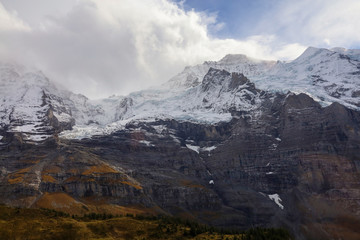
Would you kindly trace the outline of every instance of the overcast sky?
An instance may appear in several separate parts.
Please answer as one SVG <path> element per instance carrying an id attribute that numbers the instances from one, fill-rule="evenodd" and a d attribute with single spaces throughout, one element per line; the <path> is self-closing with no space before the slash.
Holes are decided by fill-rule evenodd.
<path id="1" fill-rule="evenodd" d="M 307 46 L 360 48 L 360 32 L 357 26 L 360 22 L 360 0 L 354 0 L 225 0 L 49 0 L 0 0 L 0 61 L 13 61 L 28 66 L 33 66 L 42 70 L 54 81 L 60 82 L 74 92 L 81 93 L 91 98 L 101 98 L 114 94 L 123 95 L 161 83 L 183 70 L 184 66 L 200 63 L 206 60 L 218 60 L 229 53 L 242 53 L 255 58 L 289 60 L 295 58 L 303 52 Z"/>

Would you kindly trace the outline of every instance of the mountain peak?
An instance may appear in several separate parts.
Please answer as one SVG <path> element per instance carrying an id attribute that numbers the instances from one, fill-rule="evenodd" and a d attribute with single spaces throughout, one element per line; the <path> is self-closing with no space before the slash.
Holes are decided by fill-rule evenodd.
<path id="1" fill-rule="evenodd" d="M 346 52 L 350 50 L 342 47 L 336 47 L 332 48 L 329 50 L 342 53 L 345 52 Z"/>
<path id="2" fill-rule="evenodd" d="M 243 54 L 228 54 L 220 60 L 219 63 L 224 64 L 235 64 L 247 62 L 253 62 L 254 60 Z"/>
<path id="3" fill-rule="evenodd" d="M 347 56 L 352 60 L 360 61 L 360 49 L 348 49 L 340 47 L 336 47 L 331 49 L 330 50 Z"/>
<path id="4" fill-rule="evenodd" d="M 106 99 L 90 100 L 84 96 L 74 94 L 53 86 L 42 72 L 18 72 L 10 66 L 0 64 L 0 79 L 4 79 L 0 85 L 0 104 L 6 111 L 0 112 L 0 118 L 5 119 L 3 125 L 11 125 L 10 120 L 29 119 L 28 122 L 35 123 L 41 114 L 41 119 L 47 119 L 47 109 L 51 109 L 61 123 L 65 123 L 70 126 L 75 118 L 76 125 L 88 127 L 89 123 L 96 123 L 101 127 L 122 120 L 141 119 L 167 115 L 177 119 L 192 119 L 197 122 L 203 119 L 210 119 L 204 112 L 212 110 L 212 122 L 229 118 L 222 113 L 228 113 L 227 109 L 239 106 L 243 109 L 253 109 L 251 99 L 257 99 L 258 90 L 283 93 L 289 91 L 306 93 L 314 97 L 317 101 L 325 106 L 335 101 L 355 109 L 360 109 L 359 97 L 360 93 L 358 62 L 352 60 L 359 56 L 358 50 L 350 50 L 338 48 L 331 50 L 321 48 L 309 47 L 300 57 L 291 62 L 278 64 L 274 61 L 258 60 L 250 58 L 243 54 L 229 54 L 220 60 L 185 68 L 182 72 L 172 78 L 160 88 L 137 92 L 129 95 L 129 102 L 122 97 L 111 97 Z M 41 111 L 33 106 L 48 106 Z M 25 101 L 23 96 L 28 97 L 29 101 Z M 18 107 L 20 101 L 24 106 Z M 256 85 L 256 90 L 251 84 Z M 25 107 L 27 103 L 31 107 Z M 351 52 L 353 58 L 349 57 Z M 32 116 L 38 117 L 34 120 Z M 11 111 L 15 107 L 15 111 Z M 89 128 L 91 132 L 95 132 Z"/>
<path id="5" fill-rule="evenodd" d="M 302 61 L 307 59 L 312 58 L 322 53 L 331 53 L 331 51 L 327 49 L 323 48 L 320 48 L 312 47 L 311 46 L 307 48 L 299 57 L 294 60 L 294 62 L 297 61 Z"/>

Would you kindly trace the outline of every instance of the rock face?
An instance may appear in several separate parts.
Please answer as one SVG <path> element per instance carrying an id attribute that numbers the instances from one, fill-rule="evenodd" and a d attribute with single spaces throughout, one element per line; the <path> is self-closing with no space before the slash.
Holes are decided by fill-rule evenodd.
<path id="1" fill-rule="evenodd" d="M 35 146 L 13 140 L 1 146 L 0 164 L 2 169 L 0 190 L 2 202 L 13 205 L 32 206 L 46 193 L 64 192 L 83 204 L 104 202 L 124 206 L 139 206 L 165 213 L 193 218 L 215 226 L 248 228 L 256 226 L 269 227 L 286 226 L 299 239 L 315 238 L 319 239 L 340 236 L 358 236 L 352 226 L 360 223 L 360 135 L 360 113 L 336 103 L 324 108 L 306 94 L 278 94 L 262 92 L 254 87 L 244 76 L 223 72 L 223 76 L 229 79 L 229 91 L 245 84 L 249 93 L 258 94 L 261 103 L 254 111 L 233 111 L 233 121 L 215 124 L 202 124 L 165 119 L 145 122 L 137 121 L 128 123 L 125 129 L 103 136 L 95 136 L 90 139 L 76 140 L 59 139 L 55 143 L 50 141 Z M 204 91 L 213 84 L 212 79 L 204 79 Z M 218 79 L 217 72 L 212 73 Z"/>
<path id="2" fill-rule="evenodd" d="M 88 213 L 93 210 L 110 211 L 115 205 L 153 214 L 169 214 L 199 221 L 219 227 L 237 228 L 264 227 L 284 227 L 290 230 L 297 239 L 359 239 L 360 206 L 360 112 L 353 106 L 343 105 L 338 100 L 327 106 L 307 94 L 260 89 L 242 73 L 209 67 L 202 80 L 191 75 L 185 82 L 191 87 L 170 97 L 163 91 L 146 91 L 133 94 L 127 97 L 114 97 L 97 102 L 56 88 L 43 78 L 21 89 L 19 96 L 6 95 L 5 86 L 12 89 L 25 75 L 7 68 L 1 69 L 3 78 L 9 79 L 10 83 L 3 84 L 2 119 L 0 130 L 0 202 L 12 205 L 28 207 L 50 207 L 80 214 Z M 227 56 L 221 62 L 231 65 L 242 63 L 243 69 L 259 77 L 264 69 L 272 69 L 277 63 L 264 61 L 256 63 L 242 56 Z M 311 56 L 324 55 L 338 59 L 336 54 L 310 49 L 296 62 L 303 62 Z M 357 62 L 356 51 L 348 60 Z M 82 140 L 61 136 L 83 136 Z M 36 140 L 37 135 L 47 135 L 44 139 Z M 90 130 L 89 136 L 82 133 Z M 167 108 L 170 114 L 163 114 Z M 175 84 L 174 79 L 168 84 Z"/>

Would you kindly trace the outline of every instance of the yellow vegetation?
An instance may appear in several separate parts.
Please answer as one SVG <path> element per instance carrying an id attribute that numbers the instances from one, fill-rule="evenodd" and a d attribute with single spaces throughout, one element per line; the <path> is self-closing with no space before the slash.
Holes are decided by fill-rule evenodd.
<path id="1" fill-rule="evenodd" d="M 44 174 L 49 173 L 53 173 L 55 174 L 60 172 L 61 170 L 61 168 L 57 166 L 49 166 L 43 170 L 42 173 Z"/>
<path id="2" fill-rule="evenodd" d="M 83 172 L 82 174 L 84 175 L 97 174 L 114 173 L 119 173 L 114 169 L 112 168 L 107 165 L 103 164 L 99 164 L 101 165 L 92 166 L 88 169 Z"/>
<path id="3" fill-rule="evenodd" d="M 45 192 L 44 194 L 35 204 L 36 207 L 46 208 L 59 210 L 64 211 L 70 213 L 79 213 L 78 209 L 82 208 L 83 204 L 77 201 L 66 193 L 51 193 Z"/>
<path id="4" fill-rule="evenodd" d="M 29 167 L 27 168 L 21 169 L 11 174 L 9 174 L 9 176 L 8 183 L 13 184 L 15 184 L 20 183 L 24 181 L 24 174 L 29 172 L 32 169 Z"/>
<path id="5" fill-rule="evenodd" d="M 114 215 L 124 215 L 128 214 L 137 215 L 158 215 L 160 211 L 157 211 L 152 208 L 146 208 L 142 206 L 137 205 L 127 206 L 121 206 L 107 203 L 106 198 L 101 198 L 87 197 L 81 199 L 82 203 L 86 204 L 86 206 L 88 210 L 88 212 L 105 213 L 110 213 Z"/>
<path id="6" fill-rule="evenodd" d="M 77 201 L 67 194 L 65 193 L 51 193 L 45 192 L 44 194 L 37 202 L 38 206 L 40 203 L 40 206 L 42 202 L 50 203 L 53 205 L 67 205 L 75 203 L 77 203 Z M 47 206 L 42 206 L 45 207 Z"/>
<path id="7" fill-rule="evenodd" d="M 14 173 L 17 174 L 22 174 L 27 173 L 32 169 L 29 167 L 27 168 L 21 169 Z"/>
<path id="8" fill-rule="evenodd" d="M 79 240 L 90 239 L 168 239 L 212 239 L 214 240 L 227 239 L 231 240 L 242 239 L 244 233 L 230 234 L 192 222 L 187 222 L 169 217 L 163 217 L 159 218 L 140 216 L 135 217 L 129 216 L 118 216 L 92 213 L 85 216 L 81 215 L 73 216 L 60 212 L 47 209 L 34 209 L 12 208 L 0 205 L 0 239 L 75 239 Z M 290 235 L 284 230 L 276 230 L 270 231 L 260 229 L 253 236 L 249 235 L 246 239 L 272 239 L 292 239 Z"/>
<path id="9" fill-rule="evenodd" d="M 0 206 L 0 239 L 79 239 L 77 240 L 97 239 L 157 239 L 156 236 L 148 238 L 150 235 L 158 232 L 159 221 L 137 220 L 130 217 L 122 217 L 104 220 L 98 220 L 74 219 L 69 216 L 62 216 L 57 212 L 53 212 L 48 210 L 32 209 L 21 209 L 9 208 L 4 206 Z"/>
<path id="10" fill-rule="evenodd" d="M 80 181 L 80 178 L 76 176 L 72 176 L 68 178 L 64 181 L 66 182 L 69 182 Z"/>
<path id="11" fill-rule="evenodd" d="M 55 193 L 50 193 L 46 192 L 34 205 L 34 207 L 52 209 L 65 212 L 71 214 L 78 214 L 82 215 L 91 212 L 97 213 L 120 214 L 118 215 L 132 214 L 136 215 L 141 214 L 146 214 L 157 215 L 157 212 L 150 208 L 146 208 L 139 206 L 121 206 L 107 203 L 106 198 L 97 198 L 91 197 L 83 198 L 78 201 L 73 198 L 68 194 L 59 192 Z"/>
<path id="12" fill-rule="evenodd" d="M 42 175 L 42 181 L 45 182 L 56 183 L 57 182 L 55 178 L 54 178 L 50 175 Z"/>
<path id="13" fill-rule="evenodd" d="M 79 170 L 77 169 L 69 169 L 68 172 L 74 174 L 79 174 Z"/>
<path id="14" fill-rule="evenodd" d="M 23 177 L 15 177 L 17 178 L 8 179 L 8 183 L 13 184 L 19 183 L 23 182 Z"/>

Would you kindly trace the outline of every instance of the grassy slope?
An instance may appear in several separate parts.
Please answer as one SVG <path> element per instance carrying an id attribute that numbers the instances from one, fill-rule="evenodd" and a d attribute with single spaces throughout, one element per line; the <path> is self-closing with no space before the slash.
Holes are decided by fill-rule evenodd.
<path id="1" fill-rule="evenodd" d="M 153 217 L 129 216 L 124 216 L 116 217 L 109 215 L 95 214 L 95 213 L 80 217 L 74 216 L 48 209 L 33 209 L 13 208 L 1 205 L 0 208 L 0 239 L 67 239 L 65 240 L 74 239 L 280 239 L 291 239 L 286 231 L 279 229 L 268 229 L 270 230 L 261 229 L 251 230 L 244 233 L 230 233 L 200 225 L 196 223 L 186 222 L 178 219 L 166 217 L 157 218 Z"/>

